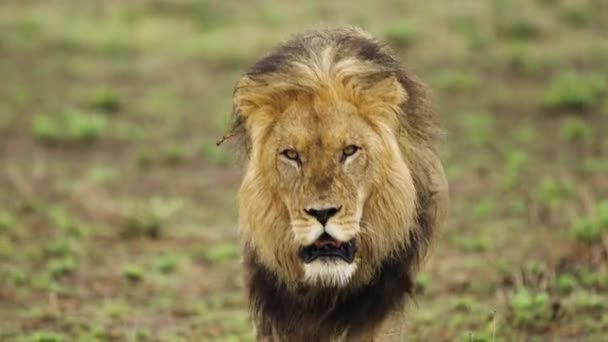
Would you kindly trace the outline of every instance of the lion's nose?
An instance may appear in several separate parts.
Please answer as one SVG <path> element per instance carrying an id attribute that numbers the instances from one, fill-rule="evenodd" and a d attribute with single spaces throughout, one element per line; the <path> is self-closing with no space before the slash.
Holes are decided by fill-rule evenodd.
<path id="1" fill-rule="evenodd" d="M 312 216 L 314 217 L 324 226 L 329 219 L 330 218 L 340 211 L 342 207 L 341 206 L 339 207 L 334 207 L 318 209 L 310 208 L 312 209 L 304 209 L 304 210 L 307 214 Z"/>

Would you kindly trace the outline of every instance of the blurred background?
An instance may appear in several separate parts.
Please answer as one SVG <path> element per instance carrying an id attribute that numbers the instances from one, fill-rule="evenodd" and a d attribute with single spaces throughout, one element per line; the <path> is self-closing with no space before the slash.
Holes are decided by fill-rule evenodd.
<path id="1" fill-rule="evenodd" d="M 608 2 L 599 0 L 383 1 L 269 1 L 153 0 L 149 1 L 1 0 L 0 17 L 0 341 L 253 341 L 238 262 L 235 198 L 240 173 L 228 146 L 214 146 L 229 125 L 232 87 L 245 68 L 280 41 L 317 23 L 352 23 L 365 28 L 394 47 L 405 64 L 432 86 L 446 136 L 442 154 L 451 186 L 452 215 L 416 282 L 418 297 L 409 307 L 410 341 L 601 341 L 608 332 Z"/>

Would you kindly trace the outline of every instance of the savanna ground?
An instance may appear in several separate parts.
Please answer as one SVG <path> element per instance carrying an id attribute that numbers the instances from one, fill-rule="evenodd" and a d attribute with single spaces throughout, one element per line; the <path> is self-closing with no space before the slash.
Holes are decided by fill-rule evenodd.
<path id="1" fill-rule="evenodd" d="M 417 282 L 417 300 L 410 304 L 410 341 L 600 341 L 608 336 L 608 3 L 604 1 L 529 0 L 455 1 L 306 1 L 302 2 L 159 0 L 152 1 L 2 0 L 0 7 L 0 341 L 247 341 L 253 340 L 237 261 L 235 196 L 240 175 L 228 147 L 217 148 L 214 143 L 225 131 L 229 121 L 232 87 L 244 68 L 280 40 L 315 23 L 355 23 L 390 42 L 406 64 L 432 86 L 446 134 L 442 152 L 451 186 L 452 214 Z"/>

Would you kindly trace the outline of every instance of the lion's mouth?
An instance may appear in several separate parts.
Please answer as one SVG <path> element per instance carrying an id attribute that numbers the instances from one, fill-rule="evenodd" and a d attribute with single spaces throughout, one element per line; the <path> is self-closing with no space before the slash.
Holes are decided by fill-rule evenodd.
<path id="1" fill-rule="evenodd" d="M 335 239 L 325 232 L 311 245 L 303 247 L 300 251 L 300 256 L 306 264 L 310 263 L 316 259 L 322 257 L 335 257 L 340 258 L 346 262 L 351 263 L 353 262 L 356 250 L 356 243 L 355 238 L 348 242 L 341 242 Z"/>

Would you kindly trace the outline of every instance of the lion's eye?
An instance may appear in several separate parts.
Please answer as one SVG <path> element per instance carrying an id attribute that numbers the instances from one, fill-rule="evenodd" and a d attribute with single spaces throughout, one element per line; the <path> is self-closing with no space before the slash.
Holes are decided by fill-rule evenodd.
<path id="1" fill-rule="evenodd" d="M 348 157 L 354 155 L 359 149 L 360 148 L 354 145 L 349 145 L 345 147 L 342 152 L 344 157 Z"/>
<path id="2" fill-rule="evenodd" d="M 297 161 L 299 160 L 299 155 L 297 151 L 292 149 L 287 149 L 282 152 L 282 153 L 286 158 L 290 160 Z"/>

